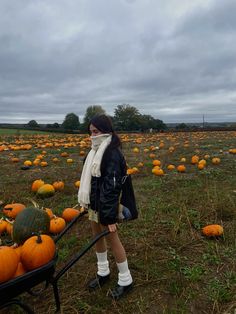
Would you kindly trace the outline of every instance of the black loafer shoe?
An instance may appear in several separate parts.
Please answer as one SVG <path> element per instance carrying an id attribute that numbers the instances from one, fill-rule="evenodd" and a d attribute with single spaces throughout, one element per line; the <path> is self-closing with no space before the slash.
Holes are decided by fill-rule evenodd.
<path id="1" fill-rule="evenodd" d="M 113 299 L 118 300 L 123 296 L 128 293 L 128 292 L 132 290 L 133 286 L 133 283 L 129 284 L 131 285 L 126 286 L 122 286 L 118 285 L 113 289 L 111 290 L 110 295 Z"/>
<path id="2" fill-rule="evenodd" d="M 93 279 L 90 281 L 89 280 L 88 286 L 89 290 L 94 290 L 98 288 L 103 286 L 109 279 L 110 278 L 110 274 L 106 275 L 108 276 L 102 276 L 98 275 Z"/>

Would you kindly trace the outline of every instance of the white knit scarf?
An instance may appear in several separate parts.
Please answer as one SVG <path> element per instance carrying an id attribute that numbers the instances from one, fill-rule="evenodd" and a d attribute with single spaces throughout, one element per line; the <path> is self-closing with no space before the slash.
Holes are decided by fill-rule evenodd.
<path id="1" fill-rule="evenodd" d="M 81 206 L 87 209 L 90 203 L 91 181 L 92 176 L 96 177 L 100 177 L 101 175 L 100 167 L 101 165 L 101 161 L 105 150 L 110 143 L 111 141 L 112 136 L 109 134 L 100 134 L 102 135 L 92 136 L 91 137 L 92 144 L 91 149 L 86 158 L 83 168 L 80 180 L 80 186 L 78 194 L 78 201 Z"/>

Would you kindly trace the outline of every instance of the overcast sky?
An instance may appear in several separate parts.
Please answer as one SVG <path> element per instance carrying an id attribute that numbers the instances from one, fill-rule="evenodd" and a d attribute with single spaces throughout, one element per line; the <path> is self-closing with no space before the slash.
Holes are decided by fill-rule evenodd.
<path id="1" fill-rule="evenodd" d="M 118 104 L 129 104 L 136 107 L 141 114 L 149 114 L 166 122 L 202 122 L 204 116 L 206 122 L 221 121 L 236 121 L 236 0 L 75 0 L 0 0 L 0 122 L 25 123 L 33 119 L 40 123 L 63 122 L 66 114 L 73 112 L 79 116 L 81 122 L 88 106 L 100 105 L 112 116 Z"/>

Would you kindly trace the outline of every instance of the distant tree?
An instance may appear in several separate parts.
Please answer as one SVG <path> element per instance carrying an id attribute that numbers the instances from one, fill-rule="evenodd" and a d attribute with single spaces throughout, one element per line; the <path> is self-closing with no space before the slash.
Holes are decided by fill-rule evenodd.
<path id="1" fill-rule="evenodd" d="M 154 124 L 153 129 L 154 129 L 158 131 L 165 130 L 167 129 L 167 126 L 162 120 L 158 119 L 154 119 Z"/>
<path id="2" fill-rule="evenodd" d="M 86 126 L 87 126 L 92 117 L 99 114 L 106 114 L 105 110 L 99 105 L 95 105 L 87 107 L 85 115 L 83 121 Z"/>
<path id="3" fill-rule="evenodd" d="M 154 129 L 160 131 L 158 130 L 163 130 L 167 128 L 167 127 L 163 122 L 162 120 L 158 119 L 156 119 L 150 115 L 142 115 L 141 118 L 141 122 L 142 128 L 143 130 Z"/>
<path id="4" fill-rule="evenodd" d="M 140 120 L 140 127 L 142 131 L 145 131 L 152 128 L 153 130 L 154 126 L 155 120 L 151 115 L 141 115 Z"/>
<path id="5" fill-rule="evenodd" d="M 182 123 L 178 124 L 175 128 L 178 130 L 182 130 L 189 129 L 189 126 L 188 125 L 184 123 Z"/>
<path id="6" fill-rule="evenodd" d="M 52 127 L 55 128 L 60 128 L 60 125 L 56 122 L 52 124 Z"/>
<path id="7" fill-rule="evenodd" d="M 46 128 L 60 128 L 60 125 L 58 123 L 55 123 L 51 124 L 46 124 Z"/>
<path id="8" fill-rule="evenodd" d="M 81 131 L 86 132 L 87 132 L 87 130 L 89 122 L 93 116 L 100 114 L 106 114 L 105 110 L 99 105 L 95 105 L 87 107 L 85 115 L 83 119 L 83 124 L 81 124 L 80 129 Z"/>
<path id="9" fill-rule="evenodd" d="M 76 114 L 72 113 L 68 113 L 70 114 L 67 114 L 62 124 L 62 128 L 68 130 L 74 130 L 78 129 L 80 125 L 79 118 Z"/>
<path id="10" fill-rule="evenodd" d="M 39 127 L 38 123 L 34 120 L 30 120 L 26 126 L 31 128 L 35 128 Z"/>
<path id="11" fill-rule="evenodd" d="M 141 131 L 146 131 L 152 129 L 158 131 L 166 129 L 167 127 L 163 122 L 162 120 L 156 119 L 150 115 L 140 115 L 140 119 L 139 117 L 140 123 L 140 127 Z"/>
<path id="12" fill-rule="evenodd" d="M 140 130 L 141 126 L 141 115 L 136 107 L 131 106 L 128 104 L 124 104 L 122 105 L 118 105 L 115 109 L 113 120 L 116 129 L 119 130 L 129 131 Z"/>

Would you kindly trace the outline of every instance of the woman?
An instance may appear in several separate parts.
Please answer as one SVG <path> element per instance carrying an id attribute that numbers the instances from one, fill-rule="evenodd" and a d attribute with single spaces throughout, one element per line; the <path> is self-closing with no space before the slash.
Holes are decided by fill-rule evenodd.
<path id="1" fill-rule="evenodd" d="M 91 149 L 85 160 L 80 181 L 81 181 L 78 197 L 80 205 L 88 209 L 93 236 L 99 235 L 106 227 L 110 232 L 107 237 L 115 259 L 118 269 L 118 282 L 115 288 L 111 290 L 111 296 L 117 300 L 133 288 L 133 280 L 129 269 L 125 250 L 119 238 L 117 228 L 117 223 L 119 219 L 119 213 L 124 219 L 124 216 L 134 219 L 137 215 L 135 201 L 131 181 L 127 179 L 127 184 L 123 184 L 126 178 L 126 163 L 123 155 L 120 149 L 121 145 L 120 139 L 114 131 L 111 120 L 107 115 L 97 115 L 91 119 L 88 128 L 92 144 Z M 101 287 L 109 280 L 110 274 L 109 263 L 107 257 L 107 249 L 106 240 L 103 236 L 95 245 L 97 260 L 97 276 L 87 283 L 89 288 L 91 290 Z M 123 204 L 129 204 L 129 209 L 119 203 L 122 190 L 129 184 L 128 188 L 130 193 L 126 193 L 122 196 Z M 133 197 L 127 200 L 127 194 Z M 118 212 L 123 208 L 123 214 Z"/>

